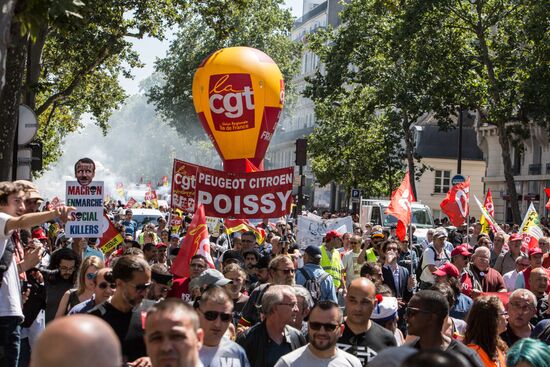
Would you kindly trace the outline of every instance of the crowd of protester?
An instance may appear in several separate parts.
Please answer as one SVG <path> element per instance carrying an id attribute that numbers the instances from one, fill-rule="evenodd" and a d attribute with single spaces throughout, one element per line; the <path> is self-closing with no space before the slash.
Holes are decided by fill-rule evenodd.
<path id="1" fill-rule="evenodd" d="M 409 239 L 397 240 L 393 229 L 367 223 L 363 228 L 355 215 L 351 233 L 327 232 L 320 244 L 303 248 L 297 243 L 294 221 L 282 218 L 274 224 L 266 220 L 249 230 L 233 232 L 221 225 L 210 237 L 211 259 L 197 253 L 188 260 L 189 277 L 174 276 L 169 269 L 180 251 L 192 214 L 186 215 L 180 228 L 170 228 L 170 210 L 164 208 L 158 220 L 138 226 L 131 209 L 110 202 L 105 209 L 125 241 L 107 256 L 100 250 L 98 238 L 68 238 L 62 230 L 72 208 L 61 205 L 51 209 L 30 181 L 0 182 L 0 366 L 140 366 L 166 367 L 171 366 L 278 366 L 477 366 L 550 367 L 550 312 L 548 308 L 550 237 L 541 237 L 537 247 L 527 248 L 516 226 L 503 226 L 503 233 L 485 233 L 479 223 L 457 228 L 447 226 L 430 229 L 425 238 L 417 238 L 413 229 Z M 321 213 L 324 219 L 344 214 Z"/>

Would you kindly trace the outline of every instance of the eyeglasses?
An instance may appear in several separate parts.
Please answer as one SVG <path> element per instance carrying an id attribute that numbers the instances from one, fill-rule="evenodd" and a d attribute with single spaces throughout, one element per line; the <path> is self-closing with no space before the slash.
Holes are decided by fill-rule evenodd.
<path id="1" fill-rule="evenodd" d="M 137 292 L 143 292 L 149 289 L 151 285 L 151 283 L 140 284 L 136 285 L 131 283 L 127 283 L 132 286 L 136 289 Z"/>
<path id="2" fill-rule="evenodd" d="M 75 267 L 74 266 L 72 267 L 60 266 L 60 270 L 66 272 L 70 272 L 74 271 Z"/>
<path id="3" fill-rule="evenodd" d="M 275 270 L 283 272 L 286 275 L 293 274 L 295 273 L 295 269 L 278 269 L 276 268 Z"/>
<path id="4" fill-rule="evenodd" d="M 86 276 L 87 279 L 90 280 L 94 280 L 96 277 L 96 273 L 87 273 Z"/>
<path id="5" fill-rule="evenodd" d="M 114 283 L 102 282 L 97 285 L 100 289 L 107 289 L 105 288 L 110 287 L 111 289 L 115 289 L 116 288 L 116 284 Z"/>
<path id="6" fill-rule="evenodd" d="M 351 245 L 356 244 L 360 244 L 360 242 L 352 241 L 350 241 L 350 244 L 353 244 Z"/>
<path id="7" fill-rule="evenodd" d="M 323 323 L 317 322 L 311 322 L 310 320 L 309 324 L 309 328 L 316 331 L 321 330 L 321 328 L 324 328 L 325 331 L 332 332 L 336 330 L 340 325 L 340 324 Z"/>
<path id="8" fill-rule="evenodd" d="M 418 313 L 430 314 L 432 313 L 431 311 L 423 310 L 418 308 L 412 307 L 406 307 L 405 310 L 405 315 L 408 317 L 416 315 Z"/>
<path id="9" fill-rule="evenodd" d="M 219 312 L 217 311 L 203 311 L 199 309 L 199 310 L 204 316 L 206 320 L 210 321 L 214 321 L 219 317 L 222 322 L 227 322 L 231 320 L 232 318 L 232 314 Z"/>
<path id="10" fill-rule="evenodd" d="M 499 314 L 500 316 L 504 316 L 506 317 L 508 316 L 508 312 L 506 311 L 500 311 Z"/>
<path id="11" fill-rule="evenodd" d="M 530 304 L 523 304 L 512 302 L 510 302 L 509 305 L 516 309 L 520 310 L 522 312 L 530 311 L 534 309 L 536 307 Z"/>

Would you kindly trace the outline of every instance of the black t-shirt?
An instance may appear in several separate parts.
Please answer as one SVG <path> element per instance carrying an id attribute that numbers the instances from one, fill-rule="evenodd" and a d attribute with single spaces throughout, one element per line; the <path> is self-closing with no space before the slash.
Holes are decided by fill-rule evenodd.
<path id="1" fill-rule="evenodd" d="M 150 302 L 144 301 L 140 307 L 135 310 L 127 312 L 122 312 L 117 309 L 108 302 L 105 302 L 92 309 L 89 313 L 96 316 L 100 317 L 110 325 L 119 339 L 121 343 L 124 362 L 132 362 L 139 358 L 147 355 L 143 337 L 144 337 L 144 329 L 142 312 L 146 312 L 147 307 L 151 306 L 155 302 Z"/>
<path id="2" fill-rule="evenodd" d="M 484 367 L 484 365 L 477 353 L 472 349 L 468 347 L 462 343 L 452 338 L 446 350 L 450 352 L 462 355 L 469 363 L 471 367 Z M 420 349 L 419 341 L 418 340 L 411 344 L 405 345 L 416 349 Z"/>
<path id="3" fill-rule="evenodd" d="M 361 362 L 365 366 L 383 349 L 397 345 L 394 335 L 388 330 L 379 325 L 374 322 L 371 322 L 371 327 L 364 333 L 356 334 L 355 335 L 345 322 L 345 328 L 342 335 L 339 339 L 337 343 L 338 348 L 351 354 L 357 357 Z"/>

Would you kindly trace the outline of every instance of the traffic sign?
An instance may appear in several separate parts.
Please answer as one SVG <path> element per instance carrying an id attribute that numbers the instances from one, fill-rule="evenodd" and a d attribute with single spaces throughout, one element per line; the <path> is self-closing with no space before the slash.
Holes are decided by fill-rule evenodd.
<path id="1" fill-rule="evenodd" d="M 453 176 L 451 180 L 451 185 L 453 186 L 466 181 L 466 178 L 462 175 L 458 174 L 454 176 Z"/>
<path id="2" fill-rule="evenodd" d="M 361 190 L 353 188 L 351 190 L 351 200 L 353 203 L 360 202 L 361 192 Z"/>

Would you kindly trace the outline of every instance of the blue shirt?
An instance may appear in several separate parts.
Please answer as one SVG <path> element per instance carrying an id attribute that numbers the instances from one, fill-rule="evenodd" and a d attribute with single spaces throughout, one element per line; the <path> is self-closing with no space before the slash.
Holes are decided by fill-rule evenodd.
<path id="1" fill-rule="evenodd" d="M 473 300 L 469 297 L 464 294 L 460 293 L 456 300 L 455 304 L 453 306 L 450 310 L 449 315 L 454 318 L 465 320 L 466 317 L 473 304 Z"/>
<path id="2" fill-rule="evenodd" d="M 103 262 L 104 260 L 104 255 L 102 251 L 89 246 L 87 246 L 83 253 L 82 260 L 86 259 L 86 258 L 91 256 L 95 256 L 99 257 Z"/>
<path id="3" fill-rule="evenodd" d="M 202 346 L 199 352 L 199 356 L 200 360 L 205 367 L 223 367 L 227 366 L 236 367 L 250 367 L 249 361 L 248 361 L 245 350 L 238 344 L 225 337 L 223 337 L 217 347 L 209 347 L 205 345 Z"/>
<path id="4" fill-rule="evenodd" d="M 135 241 L 135 236 L 137 229 L 137 222 L 133 220 L 128 221 L 126 220 L 121 223 L 125 226 L 125 234 L 127 235 L 131 235 Z"/>
<path id="5" fill-rule="evenodd" d="M 333 281 L 332 276 L 329 275 L 327 278 L 320 282 L 321 298 L 318 300 L 329 300 L 337 302 L 337 298 L 336 291 Z M 310 263 L 306 263 L 302 268 L 314 279 L 318 279 L 326 273 L 321 266 L 316 264 Z M 296 273 L 296 283 L 302 285 L 306 284 L 306 279 L 299 269 Z"/>

